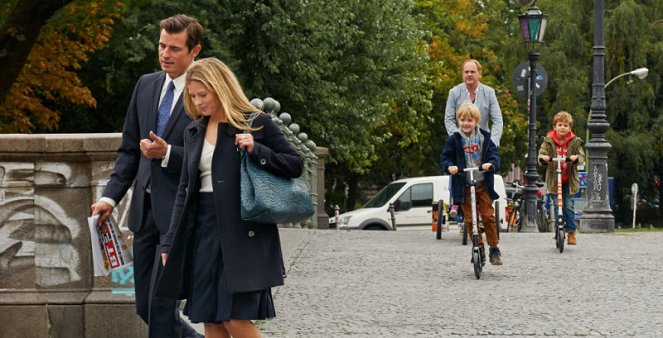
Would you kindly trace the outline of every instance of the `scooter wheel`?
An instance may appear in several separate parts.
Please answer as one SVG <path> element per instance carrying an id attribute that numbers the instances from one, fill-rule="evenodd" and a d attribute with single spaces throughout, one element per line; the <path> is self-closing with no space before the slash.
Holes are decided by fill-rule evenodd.
<path id="1" fill-rule="evenodd" d="M 557 242 L 557 247 L 560 253 L 562 253 L 564 250 L 564 242 L 565 238 L 564 233 L 562 229 L 558 229 Z"/>
<path id="2" fill-rule="evenodd" d="M 482 264 L 480 256 L 478 250 L 473 250 L 472 256 L 473 256 L 472 262 L 473 261 L 474 272 L 476 279 L 480 279 L 482 270 Z"/>

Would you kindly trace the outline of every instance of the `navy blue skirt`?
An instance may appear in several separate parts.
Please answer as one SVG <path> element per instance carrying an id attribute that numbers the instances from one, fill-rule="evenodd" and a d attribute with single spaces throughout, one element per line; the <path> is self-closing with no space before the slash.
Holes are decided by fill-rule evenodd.
<path id="1" fill-rule="evenodd" d="M 260 320 L 275 317 L 275 312 L 271 293 L 271 289 L 251 292 L 233 293 L 229 291 L 227 279 L 222 257 L 221 242 L 221 233 L 216 218 L 213 193 L 200 193 L 199 203 L 195 223 L 193 238 L 192 276 L 190 278 L 191 283 L 184 312 L 193 323 L 218 323 L 232 319 L 245 320 Z"/>

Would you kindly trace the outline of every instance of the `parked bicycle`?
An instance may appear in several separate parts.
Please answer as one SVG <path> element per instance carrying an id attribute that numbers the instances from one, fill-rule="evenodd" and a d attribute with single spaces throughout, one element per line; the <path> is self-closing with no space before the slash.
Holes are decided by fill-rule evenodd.
<path id="1" fill-rule="evenodd" d="M 512 199 L 512 206 L 509 213 L 508 218 L 507 232 L 514 231 L 521 232 L 523 224 L 524 204 L 525 203 L 524 199 L 523 190 L 526 187 L 522 185 L 516 180 L 511 183 L 516 189 L 513 194 Z M 549 232 L 550 230 L 548 213 L 545 207 L 545 203 L 543 195 L 540 189 L 543 187 L 543 183 L 536 182 L 536 184 L 539 190 L 537 191 L 536 214 L 536 222 L 539 232 Z"/>

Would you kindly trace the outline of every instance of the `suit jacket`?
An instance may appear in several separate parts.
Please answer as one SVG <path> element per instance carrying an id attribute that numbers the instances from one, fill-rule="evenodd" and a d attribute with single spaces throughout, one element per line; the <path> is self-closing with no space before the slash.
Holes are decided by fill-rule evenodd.
<path id="1" fill-rule="evenodd" d="M 478 107 L 481 113 L 480 129 L 481 128 L 491 132 L 491 138 L 497 147 L 499 144 L 503 129 L 503 124 L 502 113 L 494 89 L 479 82 L 475 99 L 475 103 Z M 465 84 L 461 83 L 449 91 L 445 112 L 445 126 L 449 136 L 459 130 L 456 119 L 456 113 L 462 104 L 468 102 L 467 92 L 467 88 Z M 489 119 L 492 120 L 492 130 L 489 126 Z"/>
<path id="2" fill-rule="evenodd" d="M 108 197 L 119 203 L 133 183 L 134 188 L 129 212 L 128 227 L 134 232 L 139 232 L 142 228 L 144 216 L 143 209 L 147 185 L 151 186 L 151 201 L 154 219 L 157 227 L 162 234 L 167 233 L 170 222 L 170 217 L 180 177 L 183 154 L 183 131 L 191 121 L 183 109 L 183 99 L 180 97 L 173 109 L 168 123 L 162 136 L 171 147 L 168 164 L 165 168 L 161 166 L 162 159 L 148 159 L 142 155 L 139 143 L 141 139 L 149 138 L 149 131 L 156 131 L 157 117 L 161 90 L 167 75 L 163 71 L 144 75 L 140 77 L 134 89 L 127 112 L 122 134 L 122 140 L 113 172 L 102 196 Z"/>
<path id="3" fill-rule="evenodd" d="M 234 143 L 236 133 L 243 132 L 227 123 L 219 123 L 218 128 L 217 140 L 212 159 L 212 179 L 216 217 L 221 233 L 222 257 L 230 292 L 242 292 L 262 290 L 283 284 L 283 261 L 277 225 L 242 221 L 240 214 L 240 155 Z M 185 298 L 189 290 L 190 262 L 192 246 L 192 235 L 200 186 L 199 163 L 207 125 L 207 119 L 200 122 L 192 122 L 185 132 L 185 146 L 184 164 L 175 204 L 173 210 L 170 229 L 164 240 L 164 252 L 168 252 L 168 259 L 157 287 L 157 296 L 172 298 Z M 259 114 L 252 126 L 263 128 L 252 132 L 255 142 L 253 152 L 249 154 L 250 158 L 266 170 L 283 177 L 295 178 L 301 175 L 303 168 L 303 159 L 291 145 L 278 127 L 267 114 Z"/>
<path id="4" fill-rule="evenodd" d="M 450 136 L 447 140 L 443 151 L 440 155 L 440 165 L 442 173 L 446 174 L 450 174 L 448 170 L 449 166 L 458 166 L 460 174 L 452 175 L 451 190 L 453 202 L 459 204 L 464 202 L 466 183 L 466 175 L 464 175 L 462 170 L 467 167 L 466 159 L 462 141 L 461 130 Z M 484 183 L 491 198 L 494 200 L 500 198 L 494 188 L 494 173 L 500 171 L 500 162 L 497 148 L 490 138 L 490 133 L 482 129 L 479 130 L 483 135 L 484 140 L 481 145 L 481 163 L 491 163 L 493 168 L 489 171 L 484 171 Z"/>

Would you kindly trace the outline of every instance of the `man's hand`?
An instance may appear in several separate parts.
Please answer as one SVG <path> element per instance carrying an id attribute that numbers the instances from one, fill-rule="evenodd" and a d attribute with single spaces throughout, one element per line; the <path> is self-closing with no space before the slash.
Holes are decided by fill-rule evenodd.
<path id="1" fill-rule="evenodd" d="M 140 147 L 141 151 L 145 157 L 152 159 L 162 159 L 167 154 L 168 145 L 166 141 L 155 134 L 154 132 L 150 131 L 149 135 L 154 141 L 147 139 L 142 139 L 140 142 Z"/>
<path id="2" fill-rule="evenodd" d="M 490 163 L 483 163 L 482 166 L 482 170 L 485 171 L 490 171 L 492 167 L 492 164 Z"/>
<path id="3" fill-rule="evenodd" d="M 456 166 L 449 166 L 447 170 L 448 170 L 448 172 L 452 175 L 454 175 L 458 173 L 458 167 Z"/>
<path id="4" fill-rule="evenodd" d="M 576 162 L 578 158 L 578 156 L 576 155 L 572 155 L 568 158 L 573 162 Z"/>
<path id="5" fill-rule="evenodd" d="M 94 217 L 94 215 L 99 215 L 98 225 L 102 224 L 111 213 L 113 210 L 113 206 L 106 202 L 100 201 L 90 206 L 92 207 L 91 208 L 91 213 Z"/>
<path id="6" fill-rule="evenodd" d="M 161 253 L 161 255 L 162 265 L 165 266 L 167 261 L 168 255 L 168 253 L 164 252 L 165 253 Z"/>

